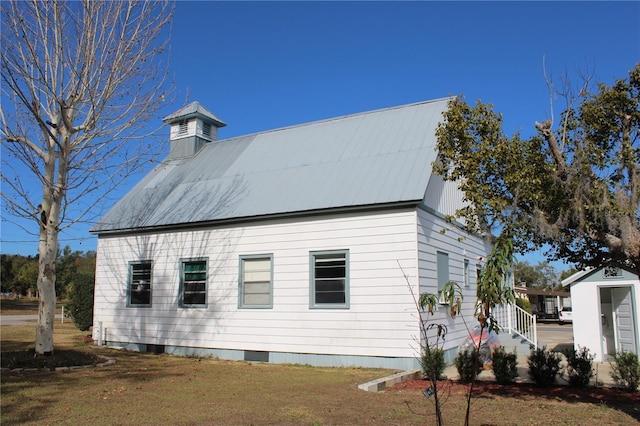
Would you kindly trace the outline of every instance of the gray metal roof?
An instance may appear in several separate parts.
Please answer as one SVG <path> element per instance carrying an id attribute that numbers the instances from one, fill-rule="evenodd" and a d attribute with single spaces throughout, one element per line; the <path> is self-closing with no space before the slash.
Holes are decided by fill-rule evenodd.
<path id="1" fill-rule="evenodd" d="M 170 123 L 198 116 L 202 118 L 208 119 L 208 121 L 212 121 L 218 127 L 224 127 L 226 124 L 198 102 L 194 101 L 177 111 L 167 116 L 163 120 L 163 122 Z"/>
<path id="2" fill-rule="evenodd" d="M 435 131 L 449 100 L 445 98 L 309 123 L 206 144 L 194 157 L 165 161 L 153 170 L 114 206 L 93 228 L 92 232 L 101 233 L 259 217 L 274 215 L 310 212 L 329 209 L 354 208 L 408 202 L 419 202 L 423 199 L 431 173 L 431 164 L 436 158 Z"/>

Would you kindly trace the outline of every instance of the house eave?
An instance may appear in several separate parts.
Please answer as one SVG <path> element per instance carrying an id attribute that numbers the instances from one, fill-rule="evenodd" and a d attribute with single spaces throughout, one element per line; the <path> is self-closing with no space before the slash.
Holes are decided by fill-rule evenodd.
<path id="1" fill-rule="evenodd" d="M 112 236 L 156 233 L 163 232 L 178 231 L 234 225 L 236 224 L 258 222 L 280 219 L 300 219 L 315 216 L 326 216 L 335 214 L 350 213 L 364 213 L 376 211 L 384 211 L 419 207 L 422 200 L 409 200 L 382 204 L 373 204 L 357 206 L 348 206 L 336 208 L 330 208 L 293 212 L 286 212 L 253 216 L 229 218 L 187 223 L 167 224 L 155 226 L 101 230 L 90 230 L 89 232 L 99 237 L 106 236 Z"/>

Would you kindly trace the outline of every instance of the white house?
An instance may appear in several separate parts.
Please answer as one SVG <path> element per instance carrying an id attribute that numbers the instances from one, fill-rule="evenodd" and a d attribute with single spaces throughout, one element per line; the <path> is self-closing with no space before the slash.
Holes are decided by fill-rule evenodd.
<path id="1" fill-rule="evenodd" d="M 334 366 L 350 365 L 405 369 L 416 368 L 420 333 L 416 306 L 411 293 L 435 292 L 450 279 L 463 287 L 465 319 L 471 322 L 477 271 L 490 248 L 481 237 L 466 234 L 458 224 L 446 218 L 464 203 L 458 187 L 432 174 L 432 163 L 436 158 L 435 131 L 449 100 L 441 99 L 319 121 L 220 141 L 217 130 L 226 125 L 196 101 L 164 119 L 170 126 L 170 155 L 130 191 L 92 229 L 98 238 L 93 339 L 103 344 L 137 350 L 232 359 Z M 447 360 L 451 360 L 467 332 L 460 318 L 450 319 L 442 308 L 433 319 L 448 325 Z"/>
<path id="2" fill-rule="evenodd" d="M 615 351 L 629 351 L 637 353 L 640 341 L 639 332 L 640 282 L 638 274 L 629 269 L 617 267 L 600 267 L 579 272 L 562 281 L 563 286 L 570 288 L 572 304 L 574 344 L 576 348 L 587 347 L 594 356 L 595 361 L 606 361 L 608 356 Z"/>

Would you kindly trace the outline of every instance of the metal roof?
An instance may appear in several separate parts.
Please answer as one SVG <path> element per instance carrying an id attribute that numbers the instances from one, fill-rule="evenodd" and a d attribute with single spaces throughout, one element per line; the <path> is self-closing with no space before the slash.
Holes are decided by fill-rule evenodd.
<path id="1" fill-rule="evenodd" d="M 193 157 L 165 161 L 153 170 L 114 206 L 91 230 L 96 233 L 124 231 L 286 214 L 310 212 L 329 209 L 360 208 L 409 202 L 418 203 L 423 199 L 431 173 L 431 164 L 436 159 L 435 131 L 450 98 L 446 98 L 335 118 L 208 143 Z"/>
<path id="2" fill-rule="evenodd" d="M 166 123 L 171 123 L 182 120 L 198 116 L 209 120 L 206 121 L 212 121 L 218 127 L 222 127 L 226 126 L 226 124 L 198 102 L 194 101 L 174 113 L 167 116 L 162 120 Z"/>

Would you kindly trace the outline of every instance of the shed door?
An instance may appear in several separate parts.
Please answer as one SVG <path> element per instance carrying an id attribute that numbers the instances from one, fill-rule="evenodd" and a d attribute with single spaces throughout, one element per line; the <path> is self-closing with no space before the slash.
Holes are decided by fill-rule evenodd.
<path id="1" fill-rule="evenodd" d="M 633 308 L 631 287 L 617 287 L 612 289 L 612 304 L 614 312 L 616 329 L 616 351 L 629 351 L 637 353 L 636 334 Z"/>

